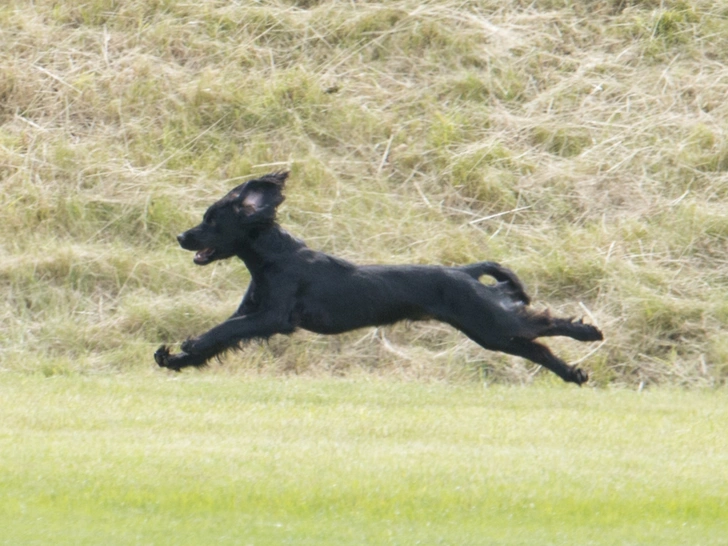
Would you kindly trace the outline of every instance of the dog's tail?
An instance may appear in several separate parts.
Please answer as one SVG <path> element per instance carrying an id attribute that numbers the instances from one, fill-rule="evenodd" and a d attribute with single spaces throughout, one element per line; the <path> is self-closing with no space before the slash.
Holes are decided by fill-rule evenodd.
<path id="1" fill-rule="evenodd" d="M 507 287 L 509 295 L 514 299 L 521 302 L 526 305 L 530 305 L 530 298 L 526 292 L 525 286 L 513 271 L 494 262 L 486 261 L 459 267 L 458 269 L 468 274 L 477 280 L 484 275 L 488 275 L 494 278 L 499 283 L 504 283 Z"/>

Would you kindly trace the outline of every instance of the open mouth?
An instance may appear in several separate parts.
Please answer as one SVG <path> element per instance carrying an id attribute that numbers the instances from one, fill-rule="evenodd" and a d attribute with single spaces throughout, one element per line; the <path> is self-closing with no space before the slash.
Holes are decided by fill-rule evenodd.
<path id="1" fill-rule="evenodd" d="M 211 262 L 214 254 L 215 254 L 215 249 L 211 248 L 205 248 L 205 249 L 198 251 L 195 255 L 193 260 L 195 264 L 201 265 L 205 265 Z"/>

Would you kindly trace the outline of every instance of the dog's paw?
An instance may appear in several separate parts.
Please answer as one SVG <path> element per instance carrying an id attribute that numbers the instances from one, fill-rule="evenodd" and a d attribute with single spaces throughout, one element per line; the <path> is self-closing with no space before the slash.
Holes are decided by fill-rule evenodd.
<path id="1" fill-rule="evenodd" d="M 164 345 L 161 345 L 154 354 L 154 358 L 158 366 L 176 371 L 180 371 L 180 368 L 172 363 L 172 356 L 168 347 Z"/>
<path id="2" fill-rule="evenodd" d="M 572 376 L 570 380 L 580 386 L 585 383 L 588 382 L 589 378 L 588 373 L 580 368 L 573 367 L 572 372 Z"/>

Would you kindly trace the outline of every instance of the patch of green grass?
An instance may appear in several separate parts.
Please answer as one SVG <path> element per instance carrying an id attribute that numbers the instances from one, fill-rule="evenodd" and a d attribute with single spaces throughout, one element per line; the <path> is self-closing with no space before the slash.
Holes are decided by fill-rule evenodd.
<path id="1" fill-rule="evenodd" d="M 49 370 L 48 377 L 5 374 L 0 389 L 0 454 L 0 513 L 3 517 L 3 541 L 8 543 L 113 544 L 172 542 L 179 544 L 221 543 L 370 544 L 399 543 L 484 544 L 722 544 L 728 528 L 724 517 L 728 490 L 722 454 L 728 449 L 721 425 L 728 416 L 724 392 L 584 390 L 571 387 L 489 388 L 391 382 L 242 378 L 210 373 L 173 375 L 161 373 L 82 377 Z"/>
<path id="2" fill-rule="evenodd" d="M 728 170 L 728 144 L 725 139 L 720 137 L 710 128 L 702 124 L 697 124 L 690 133 L 686 141 L 681 157 L 689 166 L 710 173 L 719 173 Z"/>
<path id="3" fill-rule="evenodd" d="M 550 153 L 563 157 L 572 157 L 580 154 L 592 141 L 589 135 L 582 129 L 559 128 L 555 130 L 550 130 L 544 127 L 538 127 L 534 129 L 533 138 L 535 143 L 542 146 Z"/>

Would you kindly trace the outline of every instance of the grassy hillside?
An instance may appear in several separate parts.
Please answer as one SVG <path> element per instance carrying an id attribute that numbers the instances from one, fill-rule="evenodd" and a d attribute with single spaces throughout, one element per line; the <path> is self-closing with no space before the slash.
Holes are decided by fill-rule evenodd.
<path id="1" fill-rule="evenodd" d="M 10 0 L 0 5 L 0 321 L 0 368 L 61 373 L 99 373 L 153 366 L 152 351 L 162 342 L 176 342 L 209 327 L 235 310 L 248 278 L 242 265 L 231 262 L 198 269 L 173 236 L 197 222 L 206 206 L 243 178 L 281 168 L 293 170 L 280 221 L 312 246 L 360 262 L 464 263 L 491 258 L 512 267 L 525 280 L 537 303 L 563 314 L 587 316 L 603 328 L 608 339 L 598 350 L 569 341 L 554 341 L 554 347 L 570 361 L 582 360 L 596 382 L 720 384 L 728 378 L 728 213 L 728 9 L 722 1 L 592 0 L 482 0 L 474 2 L 399 0 L 389 2 L 98 0 Z M 445 326 L 420 323 L 326 338 L 300 333 L 228 358 L 225 369 L 345 374 L 352 368 L 407 377 L 530 381 L 538 370 L 522 360 L 486 353 Z"/>

